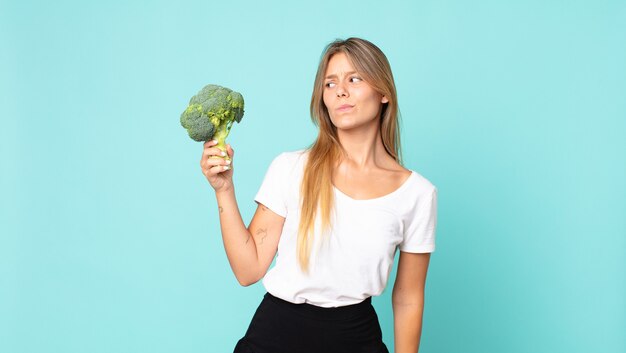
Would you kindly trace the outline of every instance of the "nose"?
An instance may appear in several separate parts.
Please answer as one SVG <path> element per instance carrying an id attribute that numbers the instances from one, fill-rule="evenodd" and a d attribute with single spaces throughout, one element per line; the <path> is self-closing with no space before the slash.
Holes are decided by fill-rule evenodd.
<path id="1" fill-rule="evenodd" d="M 343 83 L 338 83 L 336 87 L 336 91 L 337 97 L 348 97 L 349 95 L 349 94 Z"/>

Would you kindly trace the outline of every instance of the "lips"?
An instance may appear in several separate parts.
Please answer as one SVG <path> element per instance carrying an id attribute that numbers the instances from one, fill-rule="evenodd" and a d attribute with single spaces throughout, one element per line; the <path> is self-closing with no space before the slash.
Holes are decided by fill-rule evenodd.
<path id="1" fill-rule="evenodd" d="M 340 106 L 336 109 L 339 111 L 347 111 L 353 108 L 354 107 L 353 105 L 345 104 Z"/>

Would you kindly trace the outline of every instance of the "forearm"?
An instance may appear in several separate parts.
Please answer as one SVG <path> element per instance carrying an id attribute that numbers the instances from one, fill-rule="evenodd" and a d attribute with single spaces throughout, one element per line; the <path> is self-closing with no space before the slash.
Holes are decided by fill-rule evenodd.
<path id="1" fill-rule="evenodd" d="M 241 285 L 246 286 L 254 283 L 258 280 L 259 264 L 256 244 L 244 223 L 237 205 L 234 189 L 216 193 L 222 236 L 225 249 L 230 265 L 237 279 Z"/>
<path id="2" fill-rule="evenodd" d="M 423 299 L 421 302 L 415 303 L 409 303 L 405 304 L 397 302 L 393 302 L 394 324 L 394 333 L 395 353 L 417 353 L 419 348 L 422 328 L 423 304 Z"/>

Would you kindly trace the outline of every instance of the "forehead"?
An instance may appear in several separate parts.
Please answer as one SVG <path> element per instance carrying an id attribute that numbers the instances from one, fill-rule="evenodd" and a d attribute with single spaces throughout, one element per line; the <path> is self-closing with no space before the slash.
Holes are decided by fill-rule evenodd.
<path id="1" fill-rule="evenodd" d="M 326 69 L 326 76 L 331 75 L 338 75 L 347 72 L 356 71 L 345 53 L 340 52 L 333 55 L 330 59 L 328 65 Z"/>

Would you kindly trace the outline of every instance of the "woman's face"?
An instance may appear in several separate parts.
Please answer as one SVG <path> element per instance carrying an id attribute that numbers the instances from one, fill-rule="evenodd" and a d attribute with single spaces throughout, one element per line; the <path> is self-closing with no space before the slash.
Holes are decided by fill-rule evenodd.
<path id="1" fill-rule="evenodd" d="M 349 130 L 366 126 L 377 126 L 372 123 L 377 124 L 381 109 L 381 105 L 388 102 L 387 98 L 373 89 L 356 71 L 344 53 L 337 53 L 332 56 L 328 64 L 324 81 L 323 101 L 329 113 L 332 122 L 338 129 L 345 130 Z"/>

